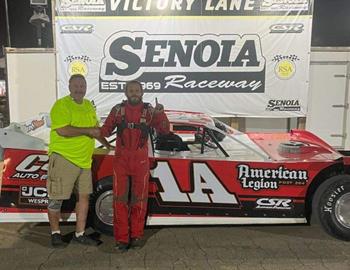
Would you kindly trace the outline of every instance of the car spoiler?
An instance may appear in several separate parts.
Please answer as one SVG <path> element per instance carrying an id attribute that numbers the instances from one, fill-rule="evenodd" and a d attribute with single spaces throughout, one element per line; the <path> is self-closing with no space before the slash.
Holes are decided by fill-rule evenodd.
<path id="1" fill-rule="evenodd" d="M 343 155 L 342 160 L 343 160 L 343 164 L 346 166 L 350 166 L 350 150 L 339 150 L 338 152 Z"/>
<path id="2" fill-rule="evenodd" d="M 297 141 L 303 141 L 301 142 L 316 144 L 321 147 L 330 151 L 331 152 L 336 152 L 336 150 L 331 146 L 323 140 L 318 137 L 310 132 L 305 130 L 293 129 L 290 132 L 291 135 L 291 139 Z"/>

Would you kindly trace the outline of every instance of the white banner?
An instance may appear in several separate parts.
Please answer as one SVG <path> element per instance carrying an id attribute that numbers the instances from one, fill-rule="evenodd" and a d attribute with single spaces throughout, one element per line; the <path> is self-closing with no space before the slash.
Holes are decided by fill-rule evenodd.
<path id="1" fill-rule="evenodd" d="M 204 112 L 214 116 L 267 117 L 297 117 L 306 115 L 311 37 L 312 5 L 308 0 L 190 0 L 183 1 L 171 0 L 57 0 L 56 5 L 56 26 L 57 58 L 59 85 L 59 98 L 68 94 L 68 80 L 71 74 L 80 73 L 86 76 L 88 84 L 87 98 L 93 101 L 100 115 L 108 113 L 111 107 L 125 99 L 124 90 L 126 81 L 138 80 L 143 83 L 145 91 L 144 100 L 153 103 L 156 97 L 168 109 Z"/>

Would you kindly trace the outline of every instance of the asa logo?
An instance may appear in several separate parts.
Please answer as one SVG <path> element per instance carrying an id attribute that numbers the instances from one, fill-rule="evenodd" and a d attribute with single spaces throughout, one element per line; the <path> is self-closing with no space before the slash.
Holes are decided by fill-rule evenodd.
<path id="1" fill-rule="evenodd" d="M 89 71 L 88 64 L 91 61 L 90 57 L 85 55 L 80 55 L 82 56 L 67 56 L 64 61 L 65 62 L 68 64 L 67 70 L 70 76 L 71 76 L 75 74 L 80 74 L 84 76 L 85 77 L 87 76 Z"/>
<path id="2" fill-rule="evenodd" d="M 296 72 L 296 65 L 295 63 L 300 60 L 297 55 L 290 55 L 284 56 L 280 55 L 276 55 L 271 61 L 276 62 L 274 70 L 277 77 L 282 80 L 287 80 L 293 77 Z"/>

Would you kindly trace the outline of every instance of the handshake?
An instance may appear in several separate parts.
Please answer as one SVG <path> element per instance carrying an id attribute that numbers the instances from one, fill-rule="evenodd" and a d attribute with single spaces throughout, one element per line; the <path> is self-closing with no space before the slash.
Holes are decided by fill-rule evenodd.
<path id="1" fill-rule="evenodd" d="M 85 128 L 85 135 L 89 136 L 89 137 L 97 139 L 99 142 L 109 150 L 113 150 L 116 148 L 110 144 L 104 137 L 102 137 L 100 128 L 98 127 L 94 127 L 92 128 Z"/>

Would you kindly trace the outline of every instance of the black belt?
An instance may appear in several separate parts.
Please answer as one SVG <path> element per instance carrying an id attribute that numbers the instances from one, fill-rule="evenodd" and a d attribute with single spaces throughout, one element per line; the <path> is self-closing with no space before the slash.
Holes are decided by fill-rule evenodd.
<path id="1" fill-rule="evenodd" d="M 127 128 L 132 129 L 140 129 L 141 128 L 141 124 L 139 123 L 127 123 Z"/>

